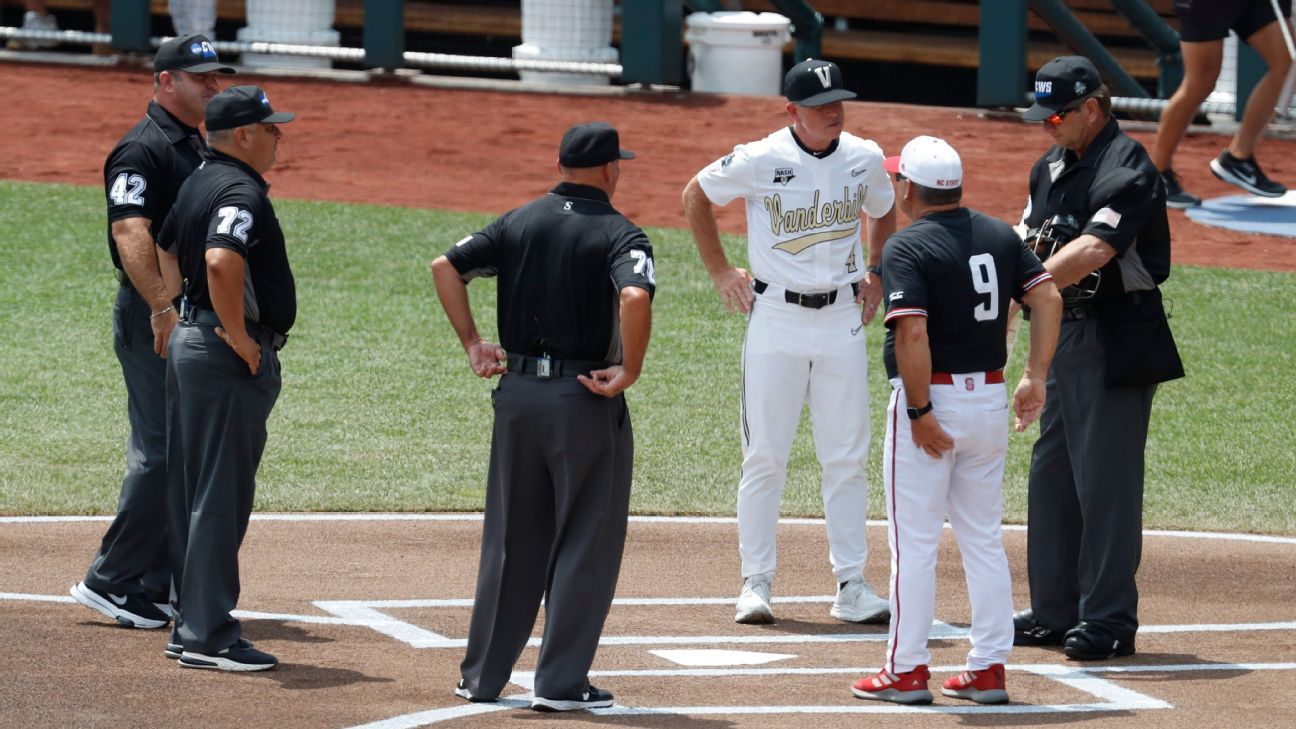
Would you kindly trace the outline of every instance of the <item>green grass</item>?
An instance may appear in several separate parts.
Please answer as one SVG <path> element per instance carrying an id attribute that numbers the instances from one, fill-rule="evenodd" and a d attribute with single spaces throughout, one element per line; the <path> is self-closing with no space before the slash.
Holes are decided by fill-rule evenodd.
<path id="1" fill-rule="evenodd" d="M 298 281 L 299 319 L 283 355 L 284 389 L 273 417 L 256 503 L 259 510 L 468 510 L 481 508 L 490 430 L 489 383 L 473 376 L 437 302 L 425 264 L 454 241 L 487 223 L 489 216 L 282 200 L 277 204 Z M 126 428 L 124 388 L 111 346 L 111 306 L 116 287 L 105 252 L 102 194 L 97 189 L 0 182 L 0 304 L 5 324 L 0 349 L 0 513 L 112 513 L 122 468 Z M 1295 394 L 1289 385 L 1296 342 L 1292 275 L 1182 267 L 1164 289 L 1174 303 L 1174 329 L 1190 376 L 1160 388 L 1148 450 L 1147 526 L 1296 533 Z M 630 392 L 637 450 L 633 508 L 638 512 L 731 514 L 739 465 L 737 405 L 742 317 L 726 315 L 699 263 L 687 232 L 651 229 L 660 289 L 654 305 L 655 328 L 644 377 Z M 808 417 L 804 418 L 791 461 L 784 509 L 788 515 L 817 515 L 822 509 Z M 868 327 L 874 436 L 869 471 L 873 516 L 882 516 L 880 457 L 887 390 L 880 362 L 881 327 Z M 1005 485 L 1007 519 L 1024 521 L 1026 471 L 1033 434 L 1013 435 Z M 470 285 L 478 322 L 489 337 L 495 331 L 493 282 Z M 726 238 L 733 260 L 743 259 L 741 238 Z M 1021 351 L 1010 369 L 1020 371 Z"/>

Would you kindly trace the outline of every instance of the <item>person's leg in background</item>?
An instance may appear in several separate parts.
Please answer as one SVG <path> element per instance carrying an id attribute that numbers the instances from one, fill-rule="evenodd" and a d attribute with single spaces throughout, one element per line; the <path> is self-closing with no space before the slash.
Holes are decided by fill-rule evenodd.
<path id="1" fill-rule="evenodd" d="M 1200 198 L 1183 190 L 1177 174 L 1172 169 L 1173 157 L 1199 107 L 1213 91 L 1221 69 L 1223 57 L 1223 39 L 1198 42 L 1181 42 L 1180 46 L 1183 60 L 1184 78 L 1162 112 L 1151 156 L 1153 162 L 1161 172 L 1167 187 L 1167 207 L 1186 208 L 1200 204 Z"/>
<path id="2" fill-rule="evenodd" d="M 1238 128 L 1227 150 L 1211 165 L 1216 175 L 1225 181 L 1242 187 L 1253 194 L 1276 197 L 1285 194 L 1286 186 L 1265 177 L 1255 160 L 1255 151 L 1261 136 L 1274 115 L 1275 107 L 1292 63 L 1279 21 L 1273 21 L 1243 39 L 1264 59 L 1268 70 L 1252 90 Z"/>

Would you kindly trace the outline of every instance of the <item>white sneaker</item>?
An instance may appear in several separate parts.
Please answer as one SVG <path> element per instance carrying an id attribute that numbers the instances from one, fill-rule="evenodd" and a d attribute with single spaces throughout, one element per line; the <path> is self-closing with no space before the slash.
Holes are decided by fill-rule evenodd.
<path id="1" fill-rule="evenodd" d="M 771 607 L 770 586 L 770 577 L 763 575 L 755 575 L 745 580 L 736 605 L 735 622 L 743 624 L 767 624 L 775 622 Z"/>
<path id="2" fill-rule="evenodd" d="M 889 602 L 878 596 L 870 584 L 862 576 L 851 580 L 840 586 L 834 603 L 830 611 L 831 617 L 847 622 L 870 623 L 887 623 L 890 619 Z"/>

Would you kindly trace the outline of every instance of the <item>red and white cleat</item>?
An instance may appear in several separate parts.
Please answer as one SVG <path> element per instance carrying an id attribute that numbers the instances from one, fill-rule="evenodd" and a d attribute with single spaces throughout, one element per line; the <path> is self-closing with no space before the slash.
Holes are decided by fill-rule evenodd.
<path id="1" fill-rule="evenodd" d="M 857 698 L 887 701 L 902 704 L 925 704 L 932 703 L 933 697 L 927 686 L 930 675 L 927 665 L 919 665 L 911 671 L 899 674 L 894 674 L 884 670 L 872 677 L 862 678 L 855 682 L 852 688 L 852 692 Z"/>
<path id="2" fill-rule="evenodd" d="M 970 700 L 979 704 L 990 704 L 1005 703 L 1009 700 L 1006 688 L 1004 664 L 994 664 L 986 668 L 976 671 L 968 670 L 943 682 L 942 695 Z"/>

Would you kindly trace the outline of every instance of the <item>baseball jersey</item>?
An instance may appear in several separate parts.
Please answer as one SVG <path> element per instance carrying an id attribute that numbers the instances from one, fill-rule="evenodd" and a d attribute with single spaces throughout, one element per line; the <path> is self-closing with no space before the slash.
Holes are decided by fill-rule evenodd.
<path id="1" fill-rule="evenodd" d="M 181 275 L 185 279 L 184 294 L 191 306 L 214 311 L 207 280 L 206 250 L 216 248 L 230 249 L 245 259 L 244 317 L 285 335 L 294 324 L 297 309 L 294 277 L 288 261 L 284 236 L 267 193 L 268 184 L 253 168 L 238 160 L 213 149 L 208 159 L 181 187 L 174 206 L 159 235 L 158 242 L 163 249 L 178 256 Z"/>
<path id="2" fill-rule="evenodd" d="M 644 232 L 615 210 L 602 189 L 563 181 L 543 197 L 494 219 L 485 229 L 463 239 L 444 254 L 465 281 L 480 276 L 499 276 L 497 318 L 501 346 L 510 353 L 536 356 L 546 354 L 556 358 L 620 363 L 622 357 L 619 330 L 619 291 L 629 285 L 656 292 L 652 245 Z"/>
<path id="3" fill-rule="evenodd" d="M 879 218 L 889 213 L 894 203 L 894 190 L 884 166 L 884 157 L 878 144 L 844 132 L 826 154 L 809 152 L 789 127 L 785 127 L 760 140 L 736 146 L 732 152 L 703 169 L 696 178 L 711 203 L 722 206 L 741 196 L 746 202 L 748 236 L 748 266 L 754 278 L 800 292 L 829 291 L 862 279 L 867 263 L 861 241 L 861 216 Z"/>
<path id="4" fill-rule="evenodd" d="M 144 217 L 150 219 L 150 233 L 155 240 L 183 182 L 201 163 L 207 148 L 197 129 L 186 125 L 155 102 L 150 102 L 145 117 L 118 142 L 105 161 L 104 175 L 108 223 L 108 245 L 114 266 L 121 269 L 119 254 L 111 232 L 112 222 L 133 217 Z"/>
<path id="5" fill-rule="evenodd" d="M 899 375 L 895 357 L 895 328 L 899 319 L 909 316 L 926 316 L 933 372 L 966 373 L 1003 369 L 1006 361 L 1006 334 L 1009 299 L 1018 299 L 1051 277 L 1034 253 L 1026 247 L 1008 224 L 966 207 L 926 215 L 893 235 L 883 249 L 881 268 L 886 303 L 884 361 L 889 379 Z"/>
<path id="6" fill-rule="evenodd" d="M 1108 243 L 1117 255 L 1100 269 L 1102 277 L 1094 301 L 1118 298 L 1127 292 L 1153 289 L 1169 276 L 1171 261 L 1171 241 L 1166 206 L 1166 190 L 1160 175 L 1143 146 L 1123 133 L 1112 117 L 1080 156 L 1060 146 L 1054 146 L 1036 162 L 1031 171 L 1031 194 L 1022 221 L 1030 228 L 1038 228 L 1049 218 L 1058 214 L 1071 214 L 1081 223 L 1081 234 L 1091 234 Z"/>

